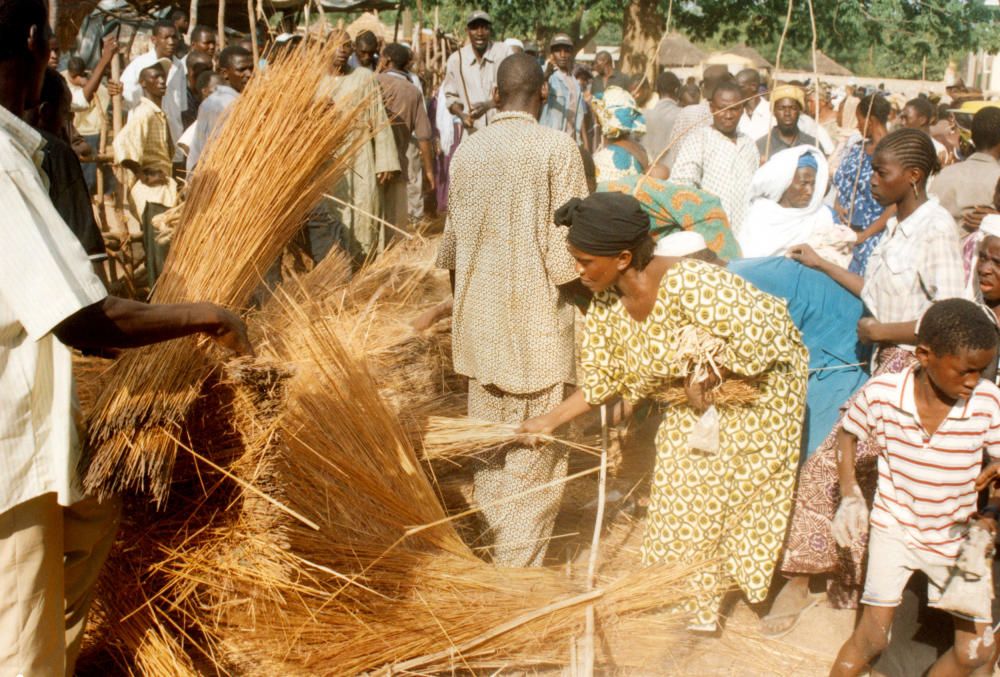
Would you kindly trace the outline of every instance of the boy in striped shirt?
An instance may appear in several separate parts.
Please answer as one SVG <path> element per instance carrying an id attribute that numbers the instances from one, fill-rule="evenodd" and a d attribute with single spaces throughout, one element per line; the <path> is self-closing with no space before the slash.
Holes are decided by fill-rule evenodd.
<path id="1" fill-rule="evenodd" d="M 841 503 L 834 521 L 834 535 L 842 547 L 865 534 L 870 518 L 855 477 L 854 461 L 858 439 L 874 438 L 880 448 L 878 485 L 871 512 L 868 561 L 861 622 L 838 654 L 831 676 L 859 675 L 886 646 L 896 607 L 912 573 L 920 569 L 929 578 L 928 605 L 936 607 L 950 578 L 955 575 L 959 549 L 971 524 L 978 519 L 995 535 L 995 512 L 977 513 L 977 488 L 980 484 L 984 450 L 993 459 L 1000 458 L 1000 389 L 980 376 L 997 358 L 998 330 L 977 305 L 961 299 L 949 299 L 932 305 L 921 320 L 915 354 L 920 365 L 899 373 L 872 378 L 850 405 L 838 436 Z M 987 575 L 976 582 L 983 588 L 972 597 L 982 602 L 974 617 L 951 611 L 955 624 L 955 643 L 928 672 L 934 677 L 969 675 L 992 658 L 994 646 L 991 624 L 992 580 Z"/>

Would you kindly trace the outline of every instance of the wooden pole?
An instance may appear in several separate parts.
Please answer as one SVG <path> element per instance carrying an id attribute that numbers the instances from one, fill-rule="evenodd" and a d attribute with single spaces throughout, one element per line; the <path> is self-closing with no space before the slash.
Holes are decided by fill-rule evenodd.
<path id="1" fill-rule="evenodd" d="M 259 62 L 259 52 L 257 36 L 256 21 L 256 15 L 255 11 L 254 0 L 247 0 L 247 6 L 249 27 L 252 49 L 253 62 L 255 67 Z"/>
<path id="2" fill-rule="evenodd" d="M 225 32 L 225 22 L 226 0 L 219 0 L 217 19 L 217 29 L 218 33 L 217 40 L 218 48 L 219 52 L 226 47 Z"/>
<path id="3" fill-rule="evenodd" d="M 781 37 L 778 45 L 775 62 L 775 68 L 772 77 L 772 88 L 780 70 L 780 62 L 784 44 L 790 23 L 793 7 L 793 0 L 788 1 L 786 18 Z M 768 129 L 765 154 L 765 158 L 769 158 L 771 147 L 771 129 L 770 125 Z M 769 102 L 770 113 L 769 120 L 769 125 L 774 117 L 774 102 L 772 98 Z"/>
<path id="4" fill-rule="evenodd" d="M 190 0 L 189 11 L 189 28 L 186 37 L 189 44 L 195 27 L 198 23 L 198 13 L 199 5 L 198 0 Z"/>
<path id="5" fill-rule="evenodd" d="M 818 69 L 817 50 L 817 36 L 813 0 L 808 0 L 808 5 L 810 17 L 812 34 L 812 42 L 811 46 L 814 77 L 814 111 L 817 127 L 820 125 L 820 86 Z"/>

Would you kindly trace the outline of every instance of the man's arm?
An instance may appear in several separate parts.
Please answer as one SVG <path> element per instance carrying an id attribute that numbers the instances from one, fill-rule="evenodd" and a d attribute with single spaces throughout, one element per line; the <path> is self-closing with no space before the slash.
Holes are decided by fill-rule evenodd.
<path id="1" fill-rule="evenodd" d="M 253 354 L 244 323 L 237 315 L 219 306 L 209 303 L 149 304 L 110 296 L 99 302 L 81 309 L 58 324 L 52 331 L 61 342 L 80 350 L 95 350 L 138 347 L 196 334 L 204 334 L 222 346 L 239 354 Z"/>
<path id="2" fill-rule="evenodd" d="M 108 67 L 118 51 L 118 42 L 114 36 L 110 34 L 104 41 L 100 59 L 93 71 L 90 77 L 82 89 L 85 100 L 90 103 L 100 84 L 105 71 Z"/>

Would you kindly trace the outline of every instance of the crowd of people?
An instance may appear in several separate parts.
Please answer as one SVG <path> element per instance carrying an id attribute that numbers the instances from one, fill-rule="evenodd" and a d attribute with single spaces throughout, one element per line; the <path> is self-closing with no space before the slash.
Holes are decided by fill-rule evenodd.
<path id="1" fill-rule="evenodd" d="M 658 419 L 641 563 L 698 563 L 683 612 L 693 633 L 719 632 L 723 597 L 735 585 L 752 605 L 773 601 L 760 626 L 769 637 L 786 635 L 822 595 L 838 608 L 864 607 L 857 628 L 838 655 L 830 674 L 859 675 L 877 658 L 883 672 L 967 675 L 996 663 L 991 555 L 1000 505 L 987 491 L 1000 469 L 1000 394 L 996 384 L 1000 305 L 1000 107 L 985 107 L 972 118 L 970 143 L 961 142 L 946 104 L 923 95 L 899 103 L 884 92 L 769 79 L 756 70 L 708 66 L 697 83 L 663 70 L 652 79 L 625 76 L 605 51 L 590 66 L 576 65 L 573 37 L 556 33 L 544 48 L 519 40 L 495 41 L 491 15 L 478 9 L 467 16 L 465 44 L 449 56 L 440 89 L 426 92 L 406 44 L 333 29 L 327 75 L 318 95 L 336 102 L 364 101 L 355 129 L 364 139 L 349 170 L 304 223 L 302 244 L 315 262 L 337 247 L 359 267 L 417 226 L 429 203 L 446 217 L 437 263 L 450 272 L 454 298 L 417 319 L 418 330 L 450 313 L 454 370 L 468 379 L 468 416 L 518 426 L 524 438 L 474 466 L 474 495 L 497 566 L 541 566 L 562 502 L 569 453 L 562 445 L 537 443 L 598 406 L 617 423 L 639 410 Z M 201 332 L 240 352 L 251 351 L 240 319 L 211 305 L 152 306 L 107 295 L 103 241 L 91 204 L 115 184 L 101 153 L 112 99 L 120 97 L 128 118 L 109 146 L 140 228 L 149 285 L 160 275 L 173 233 L 161 217 L 183 199 L 183 185 L 207 155 L 233 104 L 275 56 L 302 38 L 287 32 L 268 42 L 226 39 L 175 10 L 152 26 L 149 45 L 113 81 L 110 66 L 122 47 L 110 36 L 92 59 L 60 54 L 48 28 L 43 0 L 0 0 L 0 198 L 14 233 L 0 272 L 0 435 L 4 472 L 0 482 L 0 626 L 19 641 L 0 645 L 0 670 L 36 674 L 71 671 L 97 574 L 114 532 L 117 505 L 80 496 L 75 477 L 79 445 L 73 424 L 68 349 L 123 348 Z M 926 576 L 926 604 L 954 617 L 951 648 L 930 651 L 887 646 L 896 613 L 913 616 L 911 574 Z M 658 398 L 672 388 L 682 396 L 667 406 Z M 751 394 L 728 401 L 730 386 Z"/>

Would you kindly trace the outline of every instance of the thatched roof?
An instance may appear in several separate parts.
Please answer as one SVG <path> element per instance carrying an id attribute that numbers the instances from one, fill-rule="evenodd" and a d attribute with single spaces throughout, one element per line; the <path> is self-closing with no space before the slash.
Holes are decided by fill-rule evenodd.
<path id="1" fill-rule="evenodd" d="M 749 60 L 754 68 L 772 69 L 773 65 L 768 61 L 758 52 L 753 48 L 746 45 L 740 44 L 724 50 L 725 53 L 734 54 L 745 58 Z"/>
<path id="2" fill-rule="evenodd" d="M 705 54 L 680 33 L 672 33 L 660 43 L 657 59 L 660 65 L 666 67 L 683 67 L 696 66 L 705 58 Z"/>
<path id="3" fill-rule="evenodd" d="M 846 76 L 850 76 L 854 74 L 848 69 L 835 61 L 820 50 L 816 51 L 816 62 L 818 73 L 827 75 Z"/>

